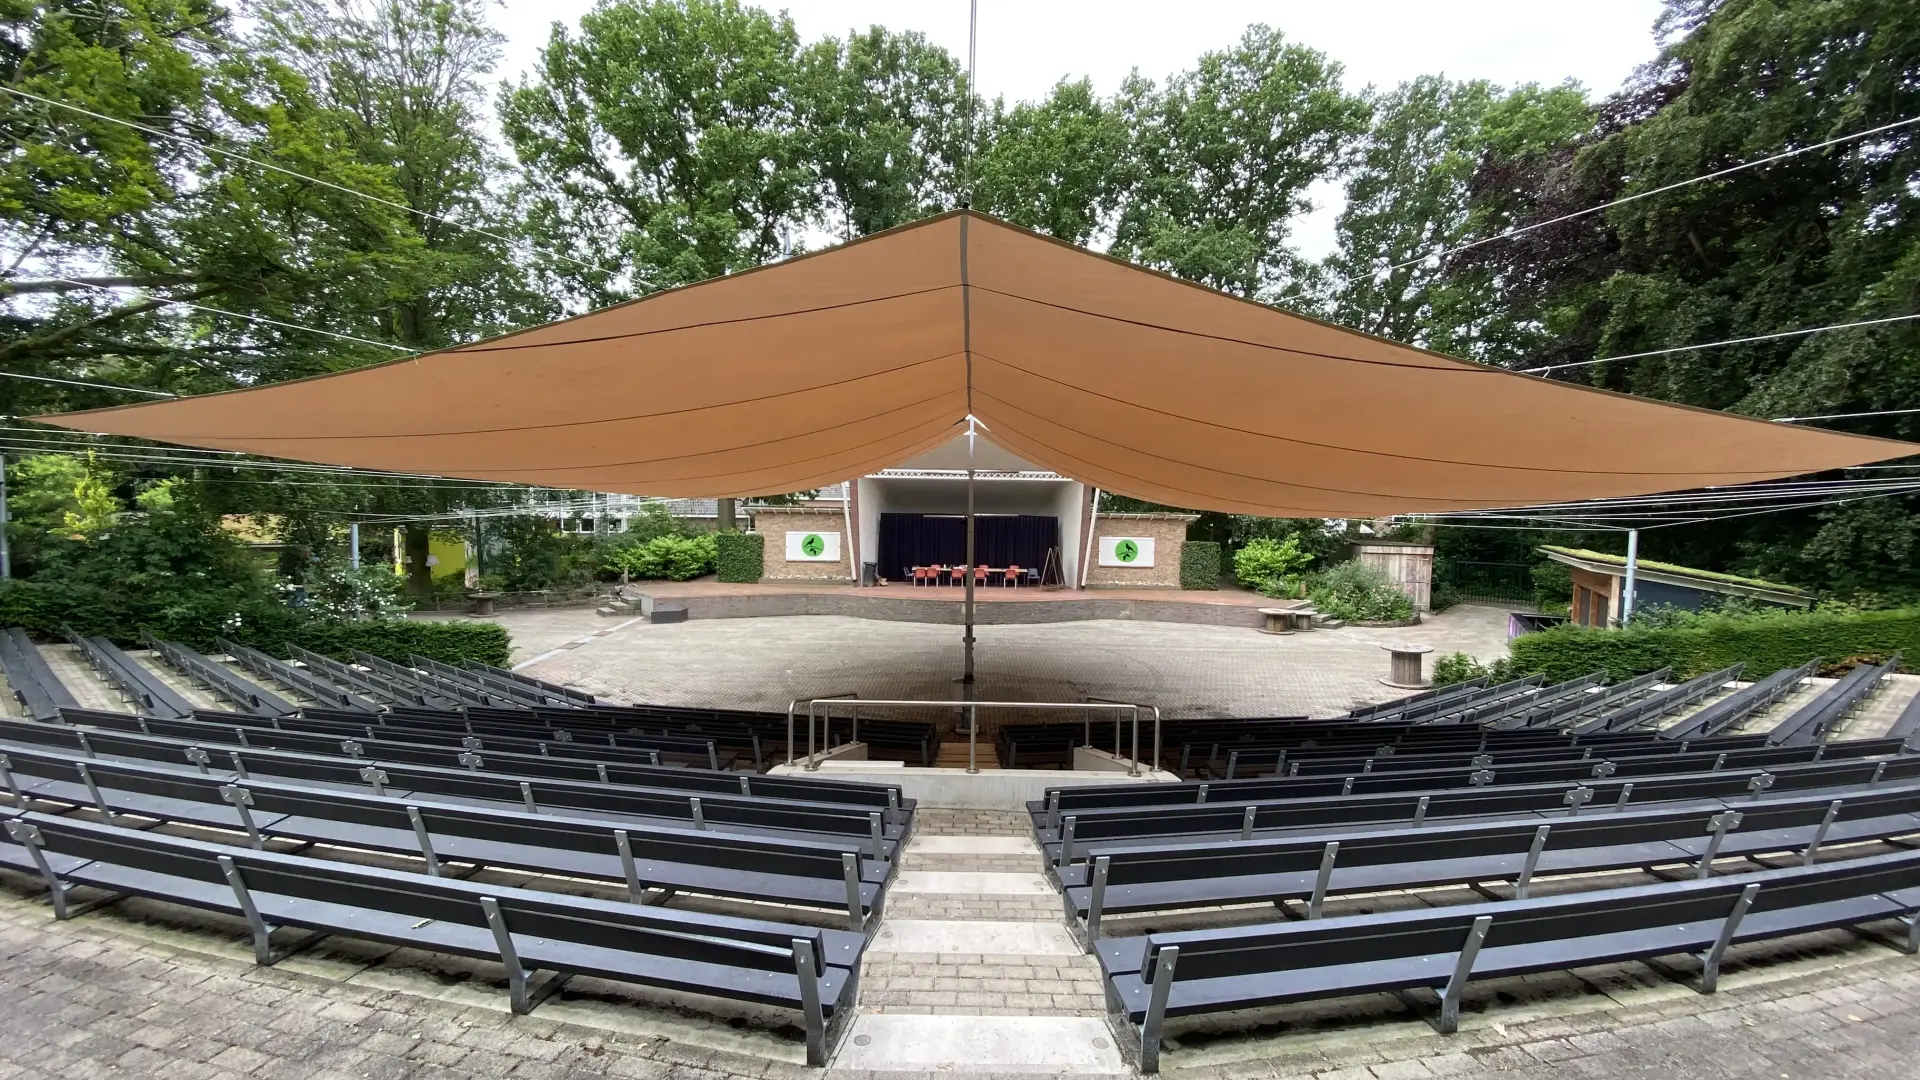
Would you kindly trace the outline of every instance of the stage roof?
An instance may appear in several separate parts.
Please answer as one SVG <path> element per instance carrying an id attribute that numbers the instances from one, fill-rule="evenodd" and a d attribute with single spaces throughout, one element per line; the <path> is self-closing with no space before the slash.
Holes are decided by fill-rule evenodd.
<path id="1" fill-rule="evenodd" d="M 74 429 L 351 466 L 658 496 L 748 496 L 814 488 L 886 467 L 954 437 L 971 411 L 999 445 L 1046 467 L 1110 491 L 1158 503 L 1267 516 L 1368 517 L 1651 493 L 1782 477 L 1916 454 L 1920 446 L 1760 421 L 1639 399 L 1471 364 L 1214 292 L 967 211 L 956 211 L 810 255 L 481 342 L 335 375 L 207 396 L 41 418 Z"/>

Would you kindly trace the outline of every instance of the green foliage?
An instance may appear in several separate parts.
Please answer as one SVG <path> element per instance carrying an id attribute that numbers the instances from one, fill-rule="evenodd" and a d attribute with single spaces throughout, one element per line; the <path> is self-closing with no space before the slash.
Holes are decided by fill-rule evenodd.
<path id="1" fill-rule="evenodd" d="M 1456 652 L 1442 656 L 1436 660 L 1432 671 L 1431 680 L 1436 687 L 1451 685 L 1484 676 L 1486 668 L 1475 658 L 1464 652 Z"/>
<path id="2" fill-rule="evenodd" d="M 764 570 L 764 533 L 720 533 L 715 536 L 717 579 L 722 582 L 735 583 L 756 583 L 760 581 Z"/>
<path id="3" fill-rule="evenodd" d="M 518 515 L 488 521 L 486 528 L 488 547 L 485 560 L 487 586 L 510 592 L 537 591 L 582 584 L 590 580 L 605 558 L 591 536 L 562 532 L 553 520 L 533 515 Z"/>
<path id="4" fill-rule="evenodd" d="M 305 609 L 312 615 L 348 619 L 373 618 L 397 618 L 412 609 L 404 596 L 403 580 L 384 565 L 364 565 L 356 571 L 346 562 L 330 561 L 315 567 L 307 576 Z"/>
<path id="5" fill-rule="evenodd" d="M 1549 612 L 1551 608 L 1564 611 L 1573 596 L 1572 569 L 1563 563 L 1548 561 L 1535 565 L 1530 572 L 1535 607 L 1542 612 Z"/>
<path id="6" fill-rule="evenodd" d="M 1394 583 L 1383 569 L 1350 559 L 1310 576 L 1307 582 L 1308 595 L 1318 611 L 1347 622 L 1397 622 L 1411 619 L 1414 613 L 1411 599 Z"/>
<path id="7" fill-rule="evenodd" d="M 416 653 L 458 667 L 465 659 L 498 666 L 508 663 L 511 641 L 507 629 L 495 623 L 480 621 L 401 619 L 350 620 L 313 618 L 294 623 L 279 640 L 261 634 L 241 641 L 280 657 L 291 655 L 286 646 L 295 644 L 347 661 L 356 649 L 399 662 Z"/>
<path id="8" fill-rule="evenodd" d="M 1660 628 L 1632 626 L 1618 630 L 1591 630 L 1569 625 L 1524 635 L 1512 641 L 1511 651 L 1523 670 L 1544 672 L 1550 681 L 1572 678 L 1597 670 L 1606 670 L 1614 681 L 1670 666 L 1682 677 L 1697 676 L 1737 662 L 1746 661 L 1749 675 L 1761 675 L 1819 658 L 1835 659 L 1874 653 L 1920 656 L 1920 608 L 1855 613 L 1789 613 L 1700 617 L 1686 625 Z"/>
<path id="9" fill-rule="evenodd" d="M 1435 582 L 1430 586 L 1429 599 L 1429 610 L 1435 613 L 1441 612 L 1461 602 L 1461 597 L 1458 590 L 1450 584 Z"/>
<path id="10" fill-rule="evenodd" d="M 1445 686 L 1484 677 L 1491 684 L 1498 684 L 1514 680 L 1530 673 L 1522 671 L 1518 662 L 1512 657 L 1501 657 L 1489 664 L 1482 664 L 1475 657 L 1463 652 L 1456 652 L 1439 658 L 1435 663 L 1432 680 L 1436 686 Z"/>
<path id="11" fill-rule="evenodd" d="M 691 537 L 668 535 L 657 536 L 644 542 L 611 550 L 607 555 L 604 568 L 635 580 L 688 580 L 714 571 L 718 556 L 716 537 L 710 534 Z"/>
<path id="12" fill-rule="evenodd" d="M 1115 228 L 1112 253 L 1238 295 L 1275 301 L 1299 297 L 1305 268 L 1286 242 L 1290 219 L 1308 207 L 1307 187 L 1351 159 L 1370 112 L 1368 103 L 1340 88 L 1341 65 L 1263 25 L 1253 25 L 1231 49 L 1203 54 L 1193 70 L 1173 75 L 1162 90 L 1135 74 L 1120 89 L 1120 108 L 1135 120 L 1132 186 Z"/>
<path id="13" fill-rule="evenodd" d="M 1285 588 L 1297 581 L 1301 571 L 1315 558 L 1302 550 L 1297 537 L 1289 536 L 1279 540 L 1262 537 L 1253 539 L 1233 555 L 1234 576 L 1242 586 L 1262 592 Z"/>
<path id="14" fill-rule="evenodd" d="M 1180 588 L 1187 590 L 1218 590 L 1222 569 L 1221 546 L 1213 541 L 1189 541 L 1181 543 Z"/>

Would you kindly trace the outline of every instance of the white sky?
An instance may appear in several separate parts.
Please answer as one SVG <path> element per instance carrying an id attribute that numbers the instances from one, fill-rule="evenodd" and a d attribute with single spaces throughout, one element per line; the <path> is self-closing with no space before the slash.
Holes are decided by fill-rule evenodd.
<path id="1" fill-rule="evenodd" d="M 1229 47 L 1249 23 L 1264 22 L 1345 65 L 1348 86 L 1387 86 L 1430 72 L 1458 79 L 1483 78 L 1502 85 L 1575 79 L 1596 96 L 1612 91 L 1656 50 L 1651 31 L 1660 0 L 1105 0 L 979 0 L 978 80 L 985 97 L 1039 98 L 1060 78 L 1091 77 L 1098 92 L 1110 93 L 1133 68 L 1156 81 L 1185 68 L 1204 51 Z M 758 6 L 787 10 L 805 41 L 878 24 L 921 31 L 965 62 L 969 0 L 772 0 Z M 509 36 L 502 76 L 517 76 L 530 66 L 555 20 L 573 25 L 595 0 L 504 0 L 493 21 Z M 1331 250 L 1339 188 L 1325 184 L 1315 189 L 1316 212 L 1294 223 L 1294 241 L 1306 255 L 1317 258 Z"/>

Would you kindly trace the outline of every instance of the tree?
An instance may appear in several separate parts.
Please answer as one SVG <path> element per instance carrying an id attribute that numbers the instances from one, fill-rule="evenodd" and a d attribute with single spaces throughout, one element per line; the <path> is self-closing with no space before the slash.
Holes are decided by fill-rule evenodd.
<path id="1" fill-rule="evenodd" d="M 1910 126 L 1642 198 L 1463 254 L 1452 269 L 1493 276 L 1515 321 L 1540 328 L 1533 363 L 1573 362 L 1620 354 L 1656 354 L 1570 370 L 1561 376 L 1694 405 L 1771 417 L 1897 409 L 1920 401 L 1920 326 L 1913 322 L 1672 352 L 1677 347 L 1915 312 L 1920 299 L 1920 136 Z M 1573 153 L 1554 153 L 1530 170 L 1490 158 L 1474 180 L 1475 197 L 1517 208 L 1515 223 L 1538 222 L 1920 114 L 1920 9 L 1890 0 L 1855 0 L 1785 5 L 1759 0 L 1670 0 L 1661 24 L 1665 47 L 1622 93 L 1603 105 L 1594 130 Z M 1838 589 L 1920 590 L 1920 575 L 1910 558 L 1917 508 L 1909 501 L 1847 503 L 1812 512 L 1764 515 L 1658 533 L 1648 555 Z M 1886 416 L 1845 422 L 1851 431 L 1910 438 L 1920 431 L 1912 416 Z"/>
<path id="2" fill-rule="evenodd" d="M 1098 99 L 1087 79 L 1058 82 L 1042 102 L 1008 104 L 997 99 L 991 115 L 984 118 L 976 160 L 972 168 L 974 206 L 1026 227 L 1080 245 L 1088 244 L 1108 226 L 1128 188 L 1132 136 L 1127 117 L 1116 103 Z"/>
<path id="3" fill-rule="evenodd" d="M 1289 219 L 1312 208 L 1305 194 L 1309 184 L 1350 164 L 1368 120 L 1368 103 L 1340 88 L 1341 67 L 1321 54 L 1286 41 L 1280 32 L 1258 24 L 1248 29 L 1235 49 L 1204 54 L 1194 70 L 1174 76 L 1162 90 L 1135 75 L 1122 87 L 1121 103 L 1134 129 L 1134 183 L 1117 224 L 1112 253 L 1230 293 L 1276 301 L 1298 296 L 1308 269 L 1286 243 Z"/>
<path id="4" fill-rule="evenodd" d="M 1491 200 L 1470 200 L 1471 182 L 1487 160 L 1528 158 L 1567 146 L 1592 128 L 1591 111 L 1578 87 L 1570 84 L 1547 90 L 1529 84 L 1506 94 L 1484 82 L 1460 83 L 1425 75 L 1375 99 L 1374 122 L 1346 190 L 1347 201 L 1337 226 L 1339 250 L 1326 261 L 1332 319 L 1366 332 L 1467 357 L 1498 362 L 1524 356 L 1524 331 L 1509 320 L 1497 282 L 1489 274 L 1459 272 L 1437 255 L 1473 236 L 1499 231 L 1505 211 Z"/>
<path id="5" fill-rule="evenodd" d="M 965 79 L 955 58 L 917 32 L 897 33 L 875 26 L 844 39 L 826 38 L 804 49 L 796 63 L 794 92 L 805 158 L 818 173 L 821 223 L 846 240 L 944 211 L 956 203 L 964 149 Z"/>
<path id="6" fill-rule="evenodd" d="M 819 201 L 795 92 L 799 45 L 791 20 L 728 0 L 609 0 L 582 17 L 577 36 L 557 24 L 533 74 L 504 91 L 498 105 L 503 129 L 525 171 L 523 196 L 537 250 L 577 254 L 605 271 L 587 273 L 553 266 L 553 272 L 599 303 L 635 289 L 679 285 L 760 265 L 781 253 L 785 238 L 814 212 Z"/>

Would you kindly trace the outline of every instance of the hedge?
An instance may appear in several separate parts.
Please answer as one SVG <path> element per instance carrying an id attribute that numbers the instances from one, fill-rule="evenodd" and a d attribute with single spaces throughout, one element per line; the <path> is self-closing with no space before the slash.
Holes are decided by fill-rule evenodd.
<path id="1" fill-rule="evenodd" d="M 105 636 L 122 645 L 141 644 L 146 633 L 200 650 L 212 650 L 218 637 L 255 647 L 281 658 L 289 656 L 289 645 L 298 645 L 345 660 L 356 649 L 399 662 L 415 652 L 454 665 L 468 659 L 501 666 L 509 659 L 510 634 L 494 623 L 392 619 L 358 621 L 317 616 L 257 597 L 202 594 L 170 605 L 139 602 L 123 594 L 80 587 L 49 588 L 30 579 L 0 585 L 0 627 L 21 627 L 40 640 L 60 640 L 68 626 L 83 634 Z"/>
<path id="2" fill-rule="evenodd" d="M 1184 541 L 1181 548 L 1180 587 L 1186 590 L 1218 590 L 1222 569 L 1222 551 L 1220 543 L 1207 541 Z"/>
<path id="3" fill-rule="evenodd" d="M 741 583 L 758 583 L 763 576 L 765 534 L 753 533 L 718 533 L 715 538 L 717 545 L 717 579 L 722 582 Z"/>
<path id="4" fill-rule="evenodd" d="M 1603 630 L 1564 626 L 1520 636 L 1509 645 L 1518 671 L 1544 674 L 1551 683 L 1603 670 L 1615 681 L 1671 666 L 1680 677 L 1694 677 L 1742 661 L 1752 677 L 1821 658 L 1831 661 L 1866 655 L 1902 653 L 1908 671 L 1920 662 L 1920 607 L 1859 613 L 1823 613 L 1704 618 L 1694 625 L 1676 628 Z"/>

